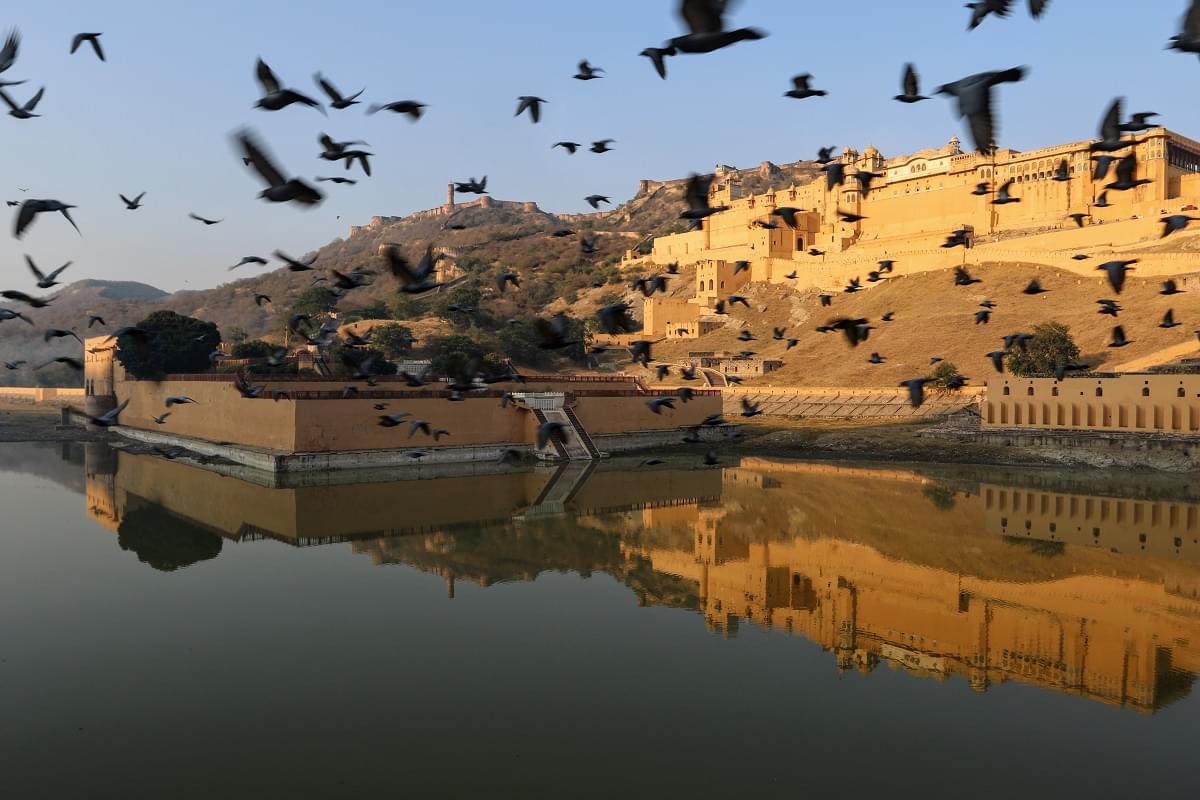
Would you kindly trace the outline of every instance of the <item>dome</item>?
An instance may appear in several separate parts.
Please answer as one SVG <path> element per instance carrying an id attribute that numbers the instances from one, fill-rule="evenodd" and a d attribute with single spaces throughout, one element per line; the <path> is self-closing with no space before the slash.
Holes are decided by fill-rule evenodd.
<path id="1" fill-rule="evenodd" d="M 880 151 L 872 144 L 867 147 L 863 154 L 864 157 L 868 159 L 876 159 L 881 157 Z"/>

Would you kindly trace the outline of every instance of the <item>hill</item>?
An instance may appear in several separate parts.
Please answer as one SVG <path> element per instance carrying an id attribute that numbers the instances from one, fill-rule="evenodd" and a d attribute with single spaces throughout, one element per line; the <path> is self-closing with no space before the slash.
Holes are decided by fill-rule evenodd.
<path id="1" fill-rule="evenodd" d="M 1048 267 L 1023 264 L 984 264 L 971 272 L 983 282 L 966 287 L 954 286 L 952 269 L 895 277 L 853 294 L 837 293 L 828 309 L 820 307 L 817 291 L 796 292 L 783 285 L 752 284 L 743 291 L 752 307 L 734 306 L 726 326 L 694 340 L 667 340 L 656 345 L 655 356 L 661 360 L 680 360 L 690 351 L 751 350 L 764 357 L 782 359 L 784 368 L 746 383 L 761 385 L 845 386 L 890 386 L 931 373 L 930 359 L 937 356 L 955 364 L 973 385 L 981 385 L 995 373 L 986 354 L 1003 348 L 1003 335 L 1027 331 L 1040 322 L 1057 321 L 1068 325 L 1086 363 L 1102 370 L 1171 349 L 1194 355 L 1200 348 L 1194 330 L 1200 326 L 1200 293 L 1187 292 L 1172 296 L 1159 295 L 1160 280 L 1130 277 L 1121 295 L 1114 294 L 1101 273 L 1093 280 Z M 868 319 L 873 328 L 867 341 L 852 349 L 840 333 L 819 333 L 814 329 L 840 317 Z M 1097 314 L 1099 298 L 1117 298 L 1124 308 L 1117 320 Z M 985 298 L 998 303 L 988 324 L 975 325 L 973 316 Z M 1121 349 L 1108 348 L 1113 324 L 1121 324 L 1132 343 Z M 774 327 L 787 328 L 786 337 L 799 340 L 794 349 L 771 338 Z M 1035 276 L 1048 291 L 1034 297 L 1021 292 Z M 1166 330 L 1157 326 L 1169 308 L 1182 326 Z M 750 329 L 757 341 L 741 342 L 737 336 L 743 327 Z M 878 352 L 886 361 L 879 365 L 867 363 L 872 352 Z M 895 314 L 892 322 L 880 321 L 889 310 Z"/>

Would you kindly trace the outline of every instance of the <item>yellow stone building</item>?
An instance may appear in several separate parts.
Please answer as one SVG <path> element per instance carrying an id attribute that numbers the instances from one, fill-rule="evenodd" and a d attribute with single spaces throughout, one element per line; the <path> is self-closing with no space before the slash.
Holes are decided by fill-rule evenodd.
<path id="1" fill-rule="evenodd" d="M 963 152 L 956 137 L 944 146 L 886 160 L 876 147 L 842 149 L 840 159 L 847 176 L 845 183 L 829 190 L 824 174 L 805 184 L 752 196 L 738 196 L 735 184 L 723 173 L 712 182 L 710 204 L 727 208 L 707 219 L 701 229 L 657 238 L 648 260 L 655 264 L 697 265 L 696 290 L 689 299 L 655 299 L 645 304 L 645 334 L 694 338 L 716 300 L 747 282 L 789 283 L 797 288 L 840 288 L 853 277 L 864 277 L 881 259 L 895 260 L 895 275 L 988 261 L 1025 261 L 1084 273 L 1095 269 L 1070 259 L 1081 247 L 1102 250 L 1155 239 L 1161 234 L 1160 216 L 1200 206 L 1200 143 L 1163 128 L 1145 131 L 1133 149 L 1137 158 L 1136 178 L 1150 181 L 1126 192 L 1104 188 L 1117 178 L 1112 167 L 1104 178 L 1095 179 L 1091 139 L 1024 152 L 1004 148 L 991 155 Z M 1142 275 L 1176 274 L 1195 268 L 1176 252 L 1144 257 L 1138 267 Z M 941 247 L 952 230 L 968 230 L 971 249 Z M 1000 187 L 1011 180 L 1015 203 L 994 204 Z M 781 207 L 797 208 L 795 229 L 772 212 Z M 874 175 L 867 192 L 852 175 L 860 171 Z M 748 261 L 751 267 L 733 276 L 737 261 Z M 1056 172 L 1065 160 L 1065 180 L 1056 179 Z M 845 214 L 858 215 L 862 219 L 846 223 Z M 974 193 L 979 184 L 987 184 L 986 192 Z M 1084 214 L 1077 226 L 1071 215 Z"/>

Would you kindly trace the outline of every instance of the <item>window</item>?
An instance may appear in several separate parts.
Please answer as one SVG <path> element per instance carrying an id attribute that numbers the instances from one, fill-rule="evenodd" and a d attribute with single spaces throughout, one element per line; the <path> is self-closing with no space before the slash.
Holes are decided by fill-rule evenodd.
<path id="1" fill-rule="evenodd" d="M 1003 387 L 1003 395 L 1006 396 L 1010 395 L 1010 389 L 1008 386 L 1004 386 L 1006 387 Z"/>
<path id="2" fill-rule="evenodd" d="M 1027 389 L 1027 395 L 1029 396 L 1033 396 L 1034 394 L 1034 388 L 1031 384 Z"/>
<path id="3" fill-rule="evenodd" d="M 1177 397 L 1186 397 L 1186 395 L 1185 391 L 1183 387 L 1179 387 L 1177 390 Z"/>
<path id="4" fill-rule="evenodd" d="M 1102 387 L 1097 387 L 1095 390 L 1095 396 L 1098 397 L 1103 397 L 1103 391 Z"/>
<path id="5" fill-rule="evenodd" d="M 1149 397 L 1150 395 L 1150 391 L 1149 387 L 1143 387 L 1141 393 L 1143 397 Z"/>

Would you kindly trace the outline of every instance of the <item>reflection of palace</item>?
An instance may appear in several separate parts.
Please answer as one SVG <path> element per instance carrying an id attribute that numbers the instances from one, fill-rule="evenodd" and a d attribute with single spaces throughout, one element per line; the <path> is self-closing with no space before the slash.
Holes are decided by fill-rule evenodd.
<path id="1" fill-rule="evenodd" d="M 267 488 L 177 462 L 96 449 L 87 453 L 87 508 L 92 519 L 121 535 L 121 545 L 158 569 L 173 569 L 218 555 L 222 541 L 270 538 L 298 545 L 345 541 L 378 563 L 402 563 L 446 578 L 451 597 L 457 580 L 480 584 L 531 580 L 544 571 L 607 572 L 633 589 L 641 603 L 698 609 L 711 629 L 731 636 L 742 621 L 802 635 L 834 653 L 838 668 L 870 671 L 882 662 L 939 679 L 960 675 L 977 691 L 1010 679 L 1152 712 L 1187 692 L 1200 665 L 1200 566 L 1194 540 L 1200 504 L 1136 500 L 982 484 L 978 491 L 958 492 L 910 472 L 747 460 L 725 470 L 633 470 L 603 465 L 375 483 L 283 489 Z"/>
<path id="2" fill-rule="evenodd" d="M 705 620 L 716 630 L 734 631 L 740 620 L 797 632 L 835 653 L 839 668 L 873 669 L 880 659 L 937 678 L 961 674 L 977 691 L 1009 678 L 1149 711 L 1186 693 L 1200 664 L 1200 606 L 1191 590 L 1177 595 L 1178 586 L 1195 586 L 1200 568 L 1178 556 L 1138 552 L 1136 558 L 1093 547 L 1030 546 L 1028 542 L 980 535 L 980 498 L 957 496 L 951 509 L 939 512 L 907 475 L 866 479 L 840 468 L 764 465 L 727 471 L 722 509 L 696 508 L 691 521 L 691 548 L 631 548 L 630 556 L 649 558 L 655 569 L 695 580 Z M 1167 504 L 1185 516 L 1197 512 L 1193 504 Z M 1073 496 L 1074 504 L 1099 504 L 1108 500 Z M 757 479 L 768 483 L 768 488 L 747 492 Z M 915 525 L 910 533 L 895 530 L 903 521 Z M 766 520 L 760 512 L 765 505 L 775 509 Z"/>

